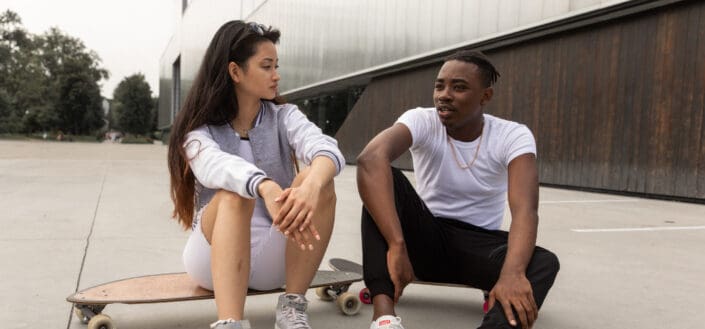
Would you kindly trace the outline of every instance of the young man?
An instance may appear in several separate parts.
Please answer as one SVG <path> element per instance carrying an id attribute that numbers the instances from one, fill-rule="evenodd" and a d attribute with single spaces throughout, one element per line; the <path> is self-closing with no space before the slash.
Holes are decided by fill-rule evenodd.
<path id="1" fill-rule="evenodd" d="M 437 76 L 433 96 L 435 108 L 418 108 L 407 111 L 393 125 L 373 138 L 358 157 L 357 182 L 364 206 L 362 218 L 363 258 L 365 282 L 373 297 L 374 313 L 371 328 L 403 329 L 394 309 L 406 285 L 416 278 L 427 281 L 467 284 L 490 292 L 489 311 L 484 317 L 480 328 L 531 328 L 538 315 L 538 310 L 552 285 L 559 268 L 558 258 L 550 251 L 535 246 L 538 218 L 538 179 L 535 141 L 531 132 L 526 126 L 483 113 L 483 108 L 492 98 L 494 85 L 499 74 L 486 57 L 478 52 L 461 51 L 446 59 Z M 414 189 L 402 173 L 389 165 L 407 149 L 411 150 L 418 190 Z M 499 231 L 507 198 L 512 218 L 509 232 Z"/>

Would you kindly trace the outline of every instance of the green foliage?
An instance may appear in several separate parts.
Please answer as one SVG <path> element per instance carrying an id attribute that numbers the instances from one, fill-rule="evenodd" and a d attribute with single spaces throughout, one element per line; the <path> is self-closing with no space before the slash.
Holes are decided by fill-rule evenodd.
<path id="1" fill-rule="evenodd" d="M 104 78 L 108 77 L 107 71 L 98 67 L 100 60 L 97 54 L 86 49 L 81 40 L 65 35 L 57 28 L 52 28 L 40 38 L 42 47 L 41 60 L 48 74 L 48 81 L 54 93 L 49 95 L 52 100 L 58 119 L 57 128 L 75 134 L 89 134 L 103 126 L 102 99 L 98 82 Z"/>
<path id="2" fill-rule="evenodd" d="M 8 10 L 0 15 L 0 133 L 19 133 L 22 129 L 22 119 L 30 104 L 36 104 L 36 100 L 40 95 L 41 85 L 33 86 L 31 81 L 37 77 L 37 73 L 41 71 L 41 67 L 34 57 L 37 49 L 31 35 L 22 27 L 20 17 L 15 13 Z"/>
<path id="3" fill-rule="evenodd" d="M 148 135 L 153 129 L 153 116 L 154 102 L 152 98 L 150 86 L 146 81 L 144 75 L 140 73 L 129 76 L 123 79 L 116 88 L 113 95 L 113 108 L 115 112 L 115 117 L 117 125 L 120 129 L 128 133 L 140 135 Z"/>
<path id="4" fill-rule="evenodd" d="M 55 106 L 59 116 L 59 129 L 75 134 L 86 134 L 99 128 L 103 125 L 103 120 L 100 91 L 98 86 L 92 78 L 79 70 L 64 73 L 58 82 L 59 96 Z"/>
<path id="5" fill-rule="evenodd" d="M 100 59 L 96 53 L 85 48 L 82 41 L 65 34 L 57 28 L 53 28 L 41 35 L 30 34 L 23 28 L 19 16 L 13 12 L 8 10 L 0 14 L 0 133 L 30 133 L 38 131 L 54 131 L 59 130 L 76 135 L 89 134 L 104 125 L 102 110 L 99 81 L 108 77 L 108 72 L 100 67 Z"/>

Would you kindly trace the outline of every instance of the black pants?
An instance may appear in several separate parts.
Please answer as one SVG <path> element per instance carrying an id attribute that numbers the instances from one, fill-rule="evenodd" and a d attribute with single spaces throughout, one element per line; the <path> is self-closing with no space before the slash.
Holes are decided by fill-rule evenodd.
<path id="1" fill-rule="evenodd" d="M 420 198 L 413 187 L 400 170 L 392 168 L 396 207 L 408 252 L 416 277 L 421 280 L 448 283 L 464 284 L 490 291 L 497 281 L 507 252 L 508 233 L 504 231 L 491 231 L 457 220 L 434 217 Z M 394 297 L 394 287 L 387 269 L 386 254 L 389 247 L 368 211 L 363 208 L 362 217 L 362 233 L 364 280 L 372 295 L 383 294 Z M 526 275 L 532 286 L 535 301 L 540 307 L 553 283 L 559 269 L 559 262 L 557 257 L 549 251 L 540 247 L 536 247 L 527 269 Z M 515 328 L 510 326 L 499 302 L 484 316 L 482 324 L 479 328 Z"/>

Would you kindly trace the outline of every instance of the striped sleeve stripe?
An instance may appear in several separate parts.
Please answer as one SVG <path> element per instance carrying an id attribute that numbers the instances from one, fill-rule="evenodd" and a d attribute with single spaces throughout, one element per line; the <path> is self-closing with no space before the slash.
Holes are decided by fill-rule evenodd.
<path id="1" fill-rule="evenodd" d="M 336 166 L 336 173 L 340 173 L 342 166 L 339 159 L 336 155 L 336 154 L 328 150 L 321 150 L 314 154 L 314 158 L 319 155 L 322 155 L 328 157 L 332 159 Z"/>
<path id="2" fill-rule="evenodd" d="M 256 189 L 260 182 L 266 178 L 268 178 L 262 173 L 256 173 L 250 177 L 247 182 L 246 187 L 247 193 L 253 197 L 259 197 L 259 194 L 258 194 Z"/>

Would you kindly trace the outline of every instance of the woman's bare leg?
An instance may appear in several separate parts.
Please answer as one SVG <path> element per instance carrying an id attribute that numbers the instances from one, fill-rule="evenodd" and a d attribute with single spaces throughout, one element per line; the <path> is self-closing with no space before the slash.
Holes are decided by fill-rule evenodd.
<path id="1" fill-rule="evenodd" d="M 250 226 L 255 204 L 254 200 L 244 198 L 234 193 L 221 190 L 216 193 L 204 212 L 201 222 L 203 232 L 211 247 L 211 270 L 218 318 L 239 320 L 243 319 L 245 300 L 247 294 L 250 264 Z"/>
<path id="2" fill-rule="evenodd" d="M 323 188 L 322 193 L 319 199 L 318 206 L 312 218 L 312 222 L 315 226 L 320 236 L 320 241 L 311 238 L 314 248 L 313 250 L 301 250 L 299 245 L 293 239 L 289 239 L 286 250 L 286 293 L 304 294 L 309 287 L 311 282 L 317 271 L 327 248 L 332 233 L 334 221 L 336 202 L 335 188 L 332 180 L 328 185 Z M 300 172 L 292 183 L 292 187 L 299 186 L 307 175 L 309 171 L 309 167 Z"/>

